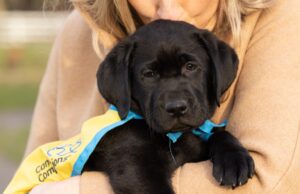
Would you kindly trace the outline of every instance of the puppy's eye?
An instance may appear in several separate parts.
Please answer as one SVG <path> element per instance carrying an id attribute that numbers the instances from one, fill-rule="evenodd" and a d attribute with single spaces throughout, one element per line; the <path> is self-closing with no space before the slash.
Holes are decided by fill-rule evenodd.
<path id="1" fill-rule="evenodd" d="M 190 62 L 187 62 L 185 65 L 185 69 L 189 71 L 193 71 L 197 69 L 198 67 L 199 66 L 195 64 Z"/>
<path id="2" fill-rule="evenodd" d="M 143 72 L 143 76 L 150 78 L 156 77 L 157 75 L 157 73 L 155 71 L 148 69 Z"/>

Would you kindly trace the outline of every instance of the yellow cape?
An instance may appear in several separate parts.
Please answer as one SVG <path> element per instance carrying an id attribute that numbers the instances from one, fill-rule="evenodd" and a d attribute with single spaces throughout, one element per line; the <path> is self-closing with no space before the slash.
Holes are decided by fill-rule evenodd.
<path id="1" fill-rule="evenodd" d="M 21 194 L 30 192 L 34 187 L 42 183 L 63 180 L 73 176 L 80 175 L 85 164 L 91 154 L 98 143 L 105 134 L 111 130 L 123 124 L 132 119 L 142 119 L 142 117 L 134 112 L 130 111 L 125 119 L 121 120 L 118 114 L 116 107 L 110 105 L 110 109 L 103 115 L 92 118 L 88 120 L 84 123 L 80 134 L 65 141 L 58 141 L 46 144 L 39 147 L 34 151 L 24 160 L 10 183 L 4 192 L 4 194 Z M 220 124 L 216 124 L 209 120 L 206 120 L 203 125 L 193 130 L 192 133 L 202 139 L 207 140 L 213 133 L 212 131 L 214 127 L 225 127 L 227 120 Z M 167 134 L 171 142 L 175 143 L 182 134 L 181 132 L 171 132 Z"/>
<path id="2" fill-rule="evenodd" d="M 35 150 L 24 160 L 14 176 L 12 180 L 4 192 L 4 194 L 21 194 L 30 192 L 34 187 L 42 183 L 63 180 L 73 176 L 80 175 L 85 163 L 102 137 L 109 131 L 114 128 L 123 124 L 129 120 L 134 119 L 140 119 L 140 116 L 130 111 L 126 119 L 121 120 L 115 107 L 111 106 L 111 108 L 103 115 L 92 118 L 88 120 L 84 123 L 80 134 L 65 141 L 58 141 L 46 144 L 39 147 Z"/>

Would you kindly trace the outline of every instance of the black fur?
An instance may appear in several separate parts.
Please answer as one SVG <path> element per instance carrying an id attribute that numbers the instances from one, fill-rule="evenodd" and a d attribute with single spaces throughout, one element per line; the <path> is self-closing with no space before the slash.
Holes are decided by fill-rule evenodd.
<path id="1" fill-rule="evenodd" d="M 133 120 L 109 132 L 99 143 L 85 166 L 85 170 L 93 170 L 102 171 L 108 174 L 112 186 L 116 194 L 174 194 L 170 181 L 173 171 L 179 166 L 187 162 L 197 162 L 211 158 L 213 165 L 213 176 L 223 185 L 235 187 L 246 183 L 248 179 L 254 172 L 254 162 L 246 149 L 239 143 L 237 139 L 223 129 L 215 129 L 214 135 L 206 142 L 193 135 L 190 131 L 199 126 L 207 119 L 211 118 L 220 101 L 220 97 L 233 81 L 237 71 L 238 59 L 233 49 L 206 30 L 200 30 L 186 23 L 163 20 L 159 20 L 144 26 L 131 36 L 116 45 L 101 64 L 97 74 L 99 90 L 106 100 L 117 107 L 121 118 L 125 118 L 130 109 L 144 116 L 145 120 Z M 169 148 L 169 139 L 164 134 L 171 131 L 180 131 L 184 132 L 183 136 Z"/>

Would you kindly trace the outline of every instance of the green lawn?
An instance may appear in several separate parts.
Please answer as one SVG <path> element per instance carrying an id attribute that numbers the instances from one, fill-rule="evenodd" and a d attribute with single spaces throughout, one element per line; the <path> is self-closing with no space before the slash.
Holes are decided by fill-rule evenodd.
<path id="1" fill-rule="evenodd" d="M 50 51 L 51 45 L 49 44 L 27 44 L 25 45 L 6 48 L 0 47 L 0 83 L 13 84 L 34 83 L 38 83 L 40 80 L 44 71 Z"/>
<path id="2" fill-rule="evenodd" d="M 23 84 L 0 84 L 0 107 L 1 111 L 10 110 L 27 109 L 31 109 L 34 105 L 36 100 L 38 89 L 38 83 L 25 83 Z"/>
<path id="3" fill-rule="evenodd" d="M 51 47 L 51 44 L 27 44 L 13 47 L 0 47 L 0 111 L 3 115 L 7 111 L 12 111 L 33 110 L 38 91 L 39 84 L 42 78 L 47 62 Z M 0 125 L 0 153 L 3 154 L 10 159 L 14 161 L 19 162 L 23 155 L 28 134 L 30 122 L 29 122 L 19 129 L 5 129 Z"/>
<path id="4" fill-rule="evenodd" d="M 34 106 L 38 89 L 38 86 L 44 72 L 50 50 L 51 46 L 50 44 L 44 44 L 29 44 L 16 46 L 14 47 L 0 48 L 0 110 L 21 109 L 26 108 L 30 108 Z"/>
<path id="5" fill-rule="evenodd" d="M 18 163 L 20 162 L 23 156 L 29 131 L 29 127 L 24 126 L 24 128 L 18 129 L 11 131 L 4 130 L 0 130 L 0 154 L 2 154 L 8 158 L 9 159 Z"/>

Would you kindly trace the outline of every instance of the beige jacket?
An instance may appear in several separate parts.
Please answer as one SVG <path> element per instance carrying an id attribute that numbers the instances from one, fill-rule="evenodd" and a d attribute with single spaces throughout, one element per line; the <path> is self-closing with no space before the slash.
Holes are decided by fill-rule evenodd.
<path id="1" fill-rule="evenodd" d="M 278 0 L 275 6 L 269 9 L 254 13 L 246 17 L 242 29 L 242 43 L 237 49 L 240 60 L 239 76 L 219 110 L 215 114 L 213 121 L 218 122 L 225 118 L 229 119 L 227 130 L 234 134 L 251 153 L 256 163 L 256 176 L 245 185 L 234 190 L 229 189 L 219 186 L 212 176 L 212 164 L 208 161 L 197 163 L 188 163 L 178 169 L 173 178 L 173 184 L 177 194 L 195 194 L 260 193 L 300 194 L 300 144 L 299 140 L 300 120 L 300 0 Z M 42 81 L 33 119 L 31 132 L 27 148 L 27 153 L 31 151 L 36 147 L 47 142 L 71 137 L 79 132 L 81 124 L 90 117 L 101 114 L 107 109 L 107 105 L 98 92 L 96 84 L 96 71 L 102 58 L 97 57 L 92 47 L 91 28 L 95 27 L 86 15 L 81 15 L 75 10 L 67 20 L 54 45 L 43 81 Z M 112 192 L 105 175 L 97 172 L 85 172 L 81 177 L 80 186 L 82 193 L 96 193 L 107 194 Z"/>

